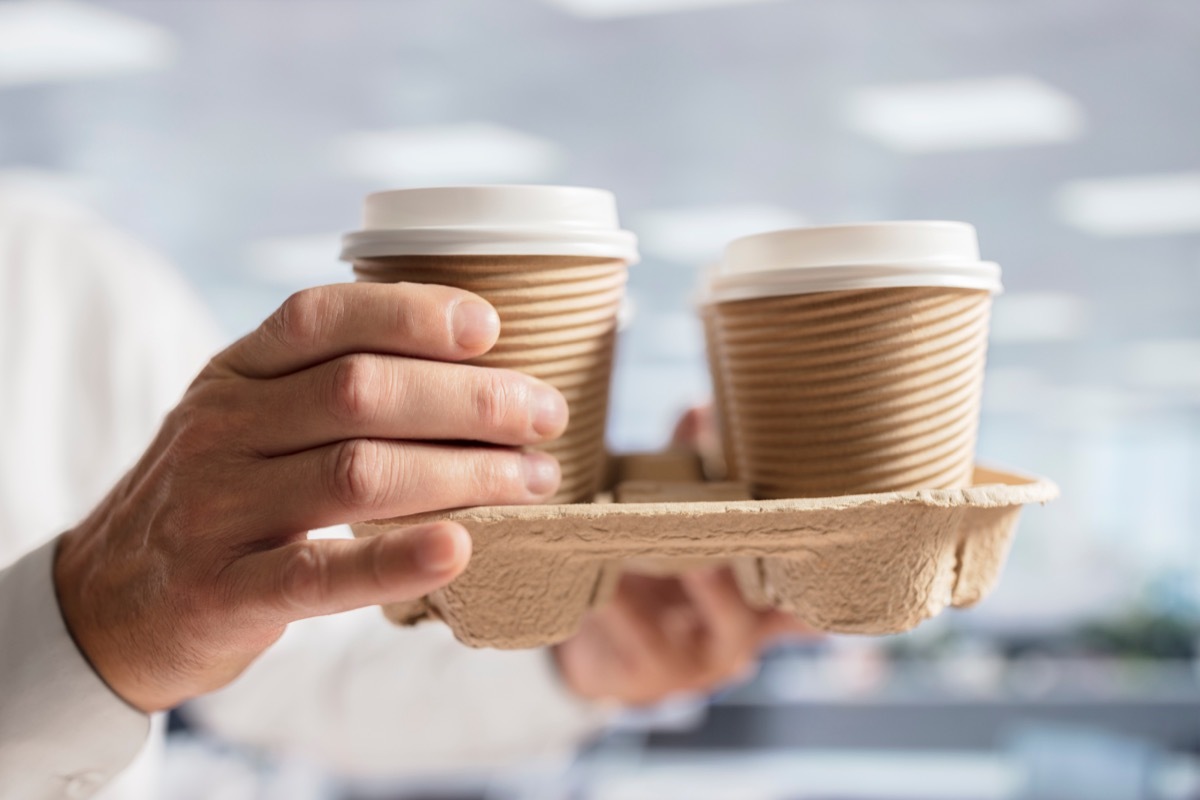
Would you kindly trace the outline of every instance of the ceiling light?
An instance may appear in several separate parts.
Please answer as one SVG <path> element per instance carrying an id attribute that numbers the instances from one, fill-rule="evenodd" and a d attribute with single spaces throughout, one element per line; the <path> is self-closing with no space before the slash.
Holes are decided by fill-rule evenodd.
<path id="1" fill-rule="evenodd" d="M 12 0 L 0 3 L 0 87 L 49 81 L 60 81 L 145 71 L 160 68 L 170 63 L 176 51 L 175 41 L 164 29 L 137 19 L 83 3 L 66 0 Z"/>
<path id="2" fill-rule="evenodd" d="M 884 85 L 858 89 L 849 97 L 844 110 L 846 122 L 850 128 L 895 150 L 908 153 L 978 149 L 1059 143 L 1077 139 L 1084 129 L 1084 113 L 1078 102 L 1062 92 L 1034 78 L 1025 76 L 1005 76 L 990 78 Z"/>
<path id="3" fill-rule="evenodd" d="M 667 260 L 694 266 L 706 266 L 719 260 L 726 246 L 733 239 L 752 234 L 804 225 L 806 220 L 796 212 L 778 206 L 753 204 L 723 206 L 719 205 L 673 208 L 645 212 L 638 217 L 636 226 L 642 249 L 648 254 Z"/>
<path id="4" fill-rule="evenodd" d="M 341 248 L 341 234 L 331 233 L 262 239 L 251 244 L 246 250 L 246 261 L 250 272 L 256 279 L 270 284 L 291 287 L 299 287 L 351 281 L 353 277 L 348 266 L 339 260 Z"/>
<path id="5" fill-rule="evenodd" d="M 349 174 L 398 187 L 436 184 L 514 182 L 535 182 L 553 175 L 563 160 L 563 150 L 553 142 L 493 123 L 478 122 L 460 124 L 403 128 L 385 131 L 364 131 L 345 135 L 335 144 L 335 159 Z"/>
<path id="6" fill-rule="evenodd" d="M 1087 301 L 1079 296 L 1065 293 L 1043 292 L 1005 293 L 996 298 L 992 307 L 990 327 L 990 341 L 1005 344 L 1078 340 L 1086 334 L 1088 317 Z"/>
<path id="7" fill-rule="evenodd" d="M 768 0 L 544 0 L 548 3 L 578 17 L 598 19 L 626 17 L 695 10 L 725 6 L 747 5 L 764 2 Z"/>
<path id="8" fill-rule="evenodd" d="M 1057 194 L 1055 201 L 1057 214 L 1065 223 L 1092 234 L 1103 236 L 1127 236 L 1165 234 L 1200 231 L 1200 172 L 1177 173 L 1075 181 L 1064 185 Z"/>

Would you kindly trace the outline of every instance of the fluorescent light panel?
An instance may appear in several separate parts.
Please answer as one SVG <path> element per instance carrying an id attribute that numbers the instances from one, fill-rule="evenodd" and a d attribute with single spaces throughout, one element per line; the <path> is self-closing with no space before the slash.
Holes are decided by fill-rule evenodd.
<path id="1" fill-rule="evenodd" d="M 636 227 L 642 249 L 648 254 L 667 260 L 694 266 L 706 266 L 720 259 L 726 245 L 734 239 L 747 235 L 808 224 L 803 216 L 787 208 L 763 204 L 721 205 L 669 208 L 645 212 L 638 217 Z"/>
<path id="2" fill-rule="evenodd" d="M 0 87 L 54 81 L 65 81 L 146 71 L 163 67 L 171 62 L 177 49 L 174 40 L 164 29 L 137 19 L 87 4 L 65 0 L 11 0 L 0 4 Z"/>
<path id="3" fill-rule="evenodd" d="M 348 134 L 335 143 L 335 158 L 344 170 L 355 176 L 399 186 L 426 185 L 440 183 L 480 183 L 538 181 L 553 175 L 565 157 L 562 149 L 553 142 L 490 122 L 473 122 L 459 124 L 402 128 L 384 131 L 365 131 Z"/>
<path id="4" fill-rule="evenodd" d="M 549 4 L 578 17 L 593 19 L 605 19 L 687 11 L 727 6 L 735 6 L 766 2 L 770 0 L 544 0 Z"/>
<path id="5" fill-rule="evenodd" d="M 1183 172 L 1076 181 L 1066 184 L 1056 193 L 1055 204 L 1057 216 L 1067 224 L 1096 236 L 1124 236 L 1159 235 L 1200 231 L 1200 172 Z"/>
<path id="6" fill-rule="evenodd" d="M 1071 97 L 1033 77 L 1017 75 L 988 78 L 874 86 L 857 89 L 846 102 L 844 114 L 848 127 L 899 152 L 916 153 L 1008 147 L 1060 143 L 1077 139 L 1084 130 L 1084 113 L 1080 104 Z"/>

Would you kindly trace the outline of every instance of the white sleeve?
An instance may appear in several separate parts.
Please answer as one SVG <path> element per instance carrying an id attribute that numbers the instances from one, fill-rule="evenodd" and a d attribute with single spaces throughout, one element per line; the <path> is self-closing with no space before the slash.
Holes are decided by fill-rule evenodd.
<path id="1" fill-rule="evenodd" d="M 191 703 L 187 709 L 195 720 L 243 743 L 276 750 L 289 750 L 316 758 L 335 769 L 361 776 L 381 776 L 494 767 L 534 758 L 564 758 L 608 720 L 611 712 L 578 699 L 563 686 L 548 650 L 509 651 L 475 650 L 456 642 L 444 625 L 433 623 L 401 629 L 386 621 L 377 607 L 341 615 L 293 623 L 283 638 L 230 687 Z"/>
<path id="2" fill-rule="evenodd" d="M 150 732 L 150 718 L 118 698 L 92 669 L 74 643 L 62 619 L 53 585 L 52 569 L 57 540 L 53 540 L 0 571 L 0 797 L 4 800 L 34 800 L 89 797 L 130 763 L 141 750 Z"/>

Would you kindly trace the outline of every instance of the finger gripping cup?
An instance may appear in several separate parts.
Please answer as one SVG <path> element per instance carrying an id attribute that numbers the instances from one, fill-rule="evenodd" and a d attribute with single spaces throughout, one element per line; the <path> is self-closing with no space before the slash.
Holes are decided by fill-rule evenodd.
<path id="1" fill-rule="evenodd" d="M 494 348 L 467 364 L 523 371 L 559 389 L 567 400 L 570 418 L 563 436 L 537 448 L 557 457 L 563 480 L 551 503 L 589 502 L 604 482 L 606 464 L 605 433 L 618 311 L 624 293 L 628 266 L 637 260 L 635 237 L 617 226 L 615 201 L 610 193 L 595 189 L 537 186 L 478 186 L 402 190 L 377 193 L 366 198 L 364 229 L 344 237 L 343 257 L 352 261 L 358 281 L 445 284 L 475 293 L 494 305 L 502 328 Z"/>

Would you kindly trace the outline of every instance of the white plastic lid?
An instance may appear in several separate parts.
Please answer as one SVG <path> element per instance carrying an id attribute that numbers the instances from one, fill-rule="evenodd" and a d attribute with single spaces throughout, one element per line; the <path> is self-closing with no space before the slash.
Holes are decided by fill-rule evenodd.
<path id="1" fill-rule="evenodd" d="M 735 239 L 727 248 L 719 270 L 712 278 L 709 297 L 714 302 L 831 291 L 918 286 L 936 286 L 1001 292 L 999 265 L 981 260 L 975 228 L 967 223 L 943 221 L 899 221 L 789 229 Z"/>
<path id="2" fill-rule="evenodd" d="M 364 200 L 364 229 L 344 235 L 342 259 L 403 255 L 555 255 L 618 258 L 634 264 L 638 259 L 636 235 L 619 227 L 615 197 L 606 190 L 578 187 L 515 185 L 492 185 L 406 189 L 373 193 Z"/>

